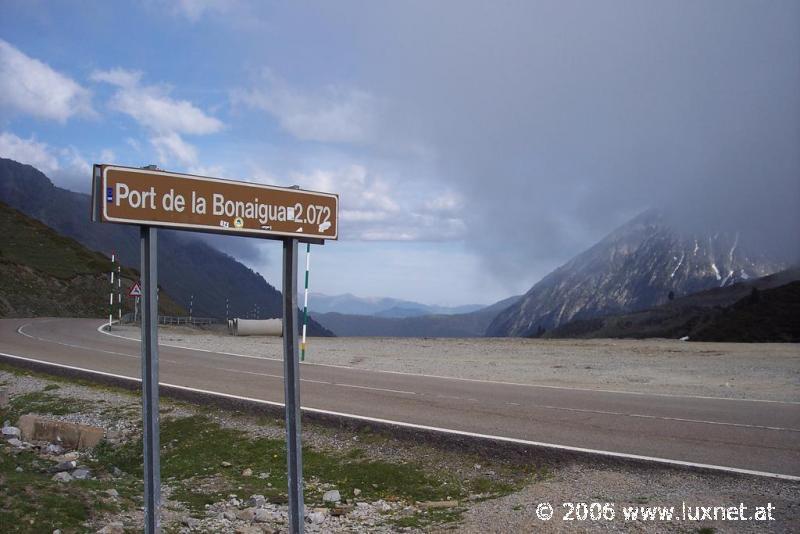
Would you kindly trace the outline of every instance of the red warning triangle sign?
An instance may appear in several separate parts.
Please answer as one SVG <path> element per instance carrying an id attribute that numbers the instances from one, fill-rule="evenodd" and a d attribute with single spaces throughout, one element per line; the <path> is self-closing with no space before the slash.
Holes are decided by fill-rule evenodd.
<path id="1" fill-rule="evenodd" d="M 130 297 L 140 297 L 142 294 L 141 289 L 140 282 L 137 281 L 129 290 L 128 295 Z"/>

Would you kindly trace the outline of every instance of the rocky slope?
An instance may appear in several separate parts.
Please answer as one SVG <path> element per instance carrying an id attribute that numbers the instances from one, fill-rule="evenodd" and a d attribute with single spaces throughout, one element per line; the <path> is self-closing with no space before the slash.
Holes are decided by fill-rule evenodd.
<path id="1" fill-rule="evenodd" d="M 110 259 L 97 252 L 90 251 L 72 239 L 59 235 L 50 228 L 35 219 L 30 218 L 0 202 L 0 235 L 4 236 L 0 244 L 0 317 L 70 316 L 75 317 L 107 317 L 108 310 L 109 278 Z M 171 315 L 182 314 L 186 312 L 174 303 L 166 292 L 161 292 L 159 301 L 160 313 Z M 138 271 L 126 269 L 122 272 L 123 286 L 127 287 L 138 278 Z M 129 305 L 129 299 L 125 299 L 125 304 Z"/>
<path id="2" fill-rule="evenodd" d="M 577 319 L 584 319 L 645 309 L 660 305 L 672 299 L 715 287 L 724 287 L 740 281 L 764 276 L 784 268 L 782 264 L 744 246 L 737 233 L 692 234 L 679 231 L 659 211 L 651 210 L 638 216 L 613 232 L 597 244 L 546 276 L 529 290 L 518 302 L 499 314 L 487 329 L 487 336 L 539 336 L 549 330 Z"/>
<path id="3" fill-rule="evenodd" d="M 573 321 L 546 332 L 544 338 L 636 338 L 665 338 L 713 341 L 791 341 L 800 339 L 800 300 L 796 291 L 800 283 L 800 266 L 768 276 L 745 281 L 725 287 L 711 289 L 673 300 L 651 309 L 619 315 L 613 315 Z"/>

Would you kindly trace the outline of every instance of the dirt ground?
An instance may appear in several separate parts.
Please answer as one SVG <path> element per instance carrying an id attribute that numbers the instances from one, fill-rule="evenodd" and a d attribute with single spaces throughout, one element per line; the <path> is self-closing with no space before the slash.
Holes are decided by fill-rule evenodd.
<path id="1" fill-rule="evenodd" d="M 800 402 L 800 346 L 793 344 L 694 343 L 671 340 L 548 340 L 508 338 L 496 339 L 366 338 L 310 338 L 305 363 L 344 366 L 364 369 L 553 386 L 665 394 L 757 399 Z M 274 337 L 232 337 L 223 332 L 212 332 L 180 327 L 160 327 L 160 343 L 231 353 L 280 359 L 282 355 L 281 339 Z M 113 334 L 138 338 L 138 327 L 116 327 Z"/>

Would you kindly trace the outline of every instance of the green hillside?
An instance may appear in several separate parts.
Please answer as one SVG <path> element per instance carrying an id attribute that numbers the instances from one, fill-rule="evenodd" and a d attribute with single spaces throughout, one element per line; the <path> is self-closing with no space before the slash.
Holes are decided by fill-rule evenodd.
<path id="1" fill-rule="evenodd" d="M 84 317 L 102 317 L 108 314 L 108 301 L 110 260 L 102 254 L 88 250 L 73 239 L 60 235 L 44 224 L 0 202 L 0 312 L 0 317 L 67 316 Z M 162 293 L 160 305 L 164 313 L 176 313 L 183 311 Z M 123 288 L 129 287 L 139 277 L 137 272 L 127 268 L 122 271 Z"/>

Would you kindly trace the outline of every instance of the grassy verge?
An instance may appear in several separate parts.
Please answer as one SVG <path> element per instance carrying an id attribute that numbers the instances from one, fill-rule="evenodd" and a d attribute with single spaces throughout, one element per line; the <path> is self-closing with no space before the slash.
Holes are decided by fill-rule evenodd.
<path id="1" fill-rule="evenodd" d="M 457 521 L 464 511 L 463 503 L 498 497 L 517 490 L 536 474 L 532 467 L 514 465 L 487 476 L 472 467 L 479 459 L 467 455 L 457 455 L 464 468 L 455 470 L 427 460 L 425 453 L 404 456 L 422 459 L 409 461 L 375 453 L 386 446 L 421 447 L 414 443 L 399 444 L 392 436 L 366 428 L 339 438 L 343 447 L 304 447 L 305 503 L 310 507 L 323 505 L 323 492 L 336 488 L 346 502 L 380 500 L 409 503 L 448 500 L 461 501 L 462 506 L 450 509 L 419 510 L 403 517 L 386 515 L 387 525 L 418 528 Z M 207 505 L 227 500 L 231 493 L 243 498 L 259 493 L 275 504 L 286 504 L 286 456 L 284 439 L 257 437 L 228 423 L 240 417 L 239 413 L 169 400 L 162 405 L 161 434 L 161 482 L 173 488 L 169 500 L 195 517 L 203 518 Z M 142 506 L 142 447 L 140 438 L 114 445 L 103 441 L 86 461 L 96 479 L 62 484 L 51 480 L 48 461 L 28 452 L 15 454 L 8 448 L 3 449 L 0 471 L 0 523 L 5 531 L 42 531 L 59 528 L 64 532 L 81 531 L 86 520 L 94 524 L 112 514 Z M 48 380 L 41 390 L 15 396 L 6 409 L 0 411 L 0 420 L 14 420 L 26 413 L 61 415 L 89 411 L 111 418 L 139 422 L 138 396 L 124 389 L 98 385 L 81 379 L 57 378 L 0 364 L 0 370 Z M 67 397 L 61 389 L 69 383 L 126 395 L 131 401 L 120 405 L 114 401 L 105 406 L 78 396 Z M 280 426 L 281 421 L 267 415 L 245 419 L 260 426 Z M 303 430 L 330 435 L 331 431 L 309 425 Z M 103 491 L 113 488 L 119 492 L 119 499 L 110 500 Z M 5 525 L 19 525 L 6 530 Z"/>

